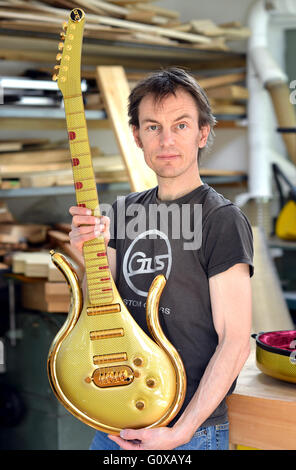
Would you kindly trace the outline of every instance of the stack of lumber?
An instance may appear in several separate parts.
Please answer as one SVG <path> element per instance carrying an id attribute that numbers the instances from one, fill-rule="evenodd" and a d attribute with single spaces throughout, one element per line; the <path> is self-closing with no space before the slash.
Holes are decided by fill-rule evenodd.
<path id="1" fill-rule="evenodd" d="M 50 282 L 43 279 L 37 279 L 35 280 L 27 280 L 26 282 L 22 282 L 21 289 L 21 302 L 23 307 L 30 310 L 36 310 L 45 312 L 60 313 L 68 313 L 70 306 L 70 294 L 68 286 L 65 282 Z"/>
<path id="2" fill-rule="evenodd" d="M 35 252 L 15 252 L 12 256 L 12 272 L 16 274 L 22 274 L 27 277 L 34 278 L 45 278 L 49 281 L 55 282 L 64 280 L 63 276 L 56 268 L 52 262 L 51 257 L 48 251 L 37 251 Z"/>
<path id="3" fill-rule="evenodd" d="M 42 148 L 30 151 L 8 152 L 0 152 L 0 189 L 10 189 L 24 187 L 41 187 L 73 185 L 73 180 L 70 153 L 69 148 L 58 148 L 46 149 Z M 93 165 L 97 183 L 105 183 L 117 181 L 127 181 L 127 177 L 125 169 L 120 156 L 107 156 L 101 155 L 99 149 L 93 147 L 91 150 L 93 161 Z"/>
<path id="4" fill-rule="evenodd" d="M 21 299 L 23 308 L 51 312 L 65 313 L 69 311 L 70 299 L 70 294 L 68 286 L 63 275 L 53 263 L 50 254 L 50 249 L 55 249 L 65 255 L 76 271 L 77 275 L 81 277 L 83 266 L 82 257 L 80 253 L 70 245 L 69 232 L 71 228 L 68 223 L 59 223 L 53 226 L 46 226 L 35 224 L 18 224 L 11 220 L 11 216 L 4 203 L 0 207 L 0 269 L 10 271 L 12 276 L 21 282 Z"/>
<path id="5" fill-rule="evenodd" d="M 105 0 L 78 0 L 74 2 L 67 0 L 53 0 L 29 2 L 22 0 L 1 0 L 0 5 L 0 28 L 53 33 L 60 31 L 61 22 L 67 19 L 71 8 L 80 7 L 87 13 L 87 21 L 85 27 L 85 36 L 107 40 L 164 45 L 175 47 L 179 45 L 208 50 L 230 50 L 227 41 L 248 39 L 250 33 L 248 28 L 243 27 L 237 22 L 222 25 L 218 25 L 209 19 L 203 20 L 196 18 L 185 24 L 180 21 L 179 11 L 158 7 L 152 0 L 125 0 L 121 1 Z"/>
<path id="6" fill-rule="evenodd" d="M 1 203 L 0 208 L 0 256 L 4 255 L 8 252 L 15 250 L 25 250 L 29 249 L 29 246 L 38 246 L 46 241 L 47 237 L 47 233 L 49 226 L 42 224 L 21 224 L 14 221 L 10 213 L 4 203 Z"/>
<path id="7" fill-rule="evenodd" d="M 70 244 L 69 237 L 70 225 L 60 223 L 53 227 L 50 227 L 47 233 L 47 245 L 47 249 L 43 248 L 35 251 L 16 251 L 12 253 L 8 262 L 7 267 L 10 264 L 11 271 L 15 277 L 21 281 L 21 300 L 23 308 L 50 312 L 68 313 L 70 304 L 70 291 L 64 277 L 51 260 L 50 251 L 51 248 L 57 248 L 59 252 L 64 253 L 79 276 L 82 267 L 81 260 L 81 256 Z"/>

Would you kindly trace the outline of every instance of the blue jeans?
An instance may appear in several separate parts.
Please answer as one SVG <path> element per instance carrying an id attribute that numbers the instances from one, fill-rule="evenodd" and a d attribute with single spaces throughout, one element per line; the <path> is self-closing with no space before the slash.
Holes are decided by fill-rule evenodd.
<path id="1" fill-rule="evenodd" d="M 229 446 L 229 424 L 227 422 L 222 424 L 206 427 L 199 427 L 189 442 L 174 449 L 177 450 L 228 450 Z M 120 450 L 119 446 L 108 438 L 107 434 L 99 431 L 97 431 L 91 444 L 90 450 Z"/>

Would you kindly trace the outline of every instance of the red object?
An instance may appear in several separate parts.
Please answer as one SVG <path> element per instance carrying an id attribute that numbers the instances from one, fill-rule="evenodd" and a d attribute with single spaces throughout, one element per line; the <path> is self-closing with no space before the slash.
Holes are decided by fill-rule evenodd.
<path id="1" fill-rule="evenodd" d="M 80 163 L 78 158 L 73 158 L 72 161 L 72 165 L 74 166 L 78 166 L 79 164 Z"/>
<path id="2" fill-rule="evenodd" d="M 295 349 L 296 339 L 296 330 L 285 330 L 281 331 L 275 331 L 259 334 L 258 339 L 264 344 L 272 348 L 276 348 L 285 350 L 290 351 Z"/>
<path id="3" fill-rule="evenodd" d="M 103 256 L 107 255 L 106 254 L 106 252 L 98 252 L 97 255 L 98 257 Z"/>
<path id="4" fill-rule="evenodd" d="M 83 186 L 82 182 L 76 182 L 75 185 L 76 190 L 77 189 L 81 189 Z"/>
<path id="5" fill-rule="evenodd" d="M 86 207 L 86 204 L 84 203 L 80 203 L 79 202 L 78 207 Z"/>
<path id="6" fill-rule="evenodd" d="M 70 131 L 68 132 L 69 140 L 74 140 L 76 137 L 76 133 L 74 131 Z"/>

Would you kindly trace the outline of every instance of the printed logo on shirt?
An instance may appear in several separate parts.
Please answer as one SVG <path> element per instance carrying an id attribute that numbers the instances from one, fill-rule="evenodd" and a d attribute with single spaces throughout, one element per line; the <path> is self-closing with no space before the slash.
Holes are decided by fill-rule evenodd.
<path id="1" fill-rule="evenodd" d="M 172 255 L 170 243 L 167 236 L 162 232 L 155 229 L 151 229 L 144 232 L 136 237 L 131 244 L 125 254 L 123 261 L 123 272 L 125 280 L 132 291 L 141 296 L 147 297 L 149 288 L 156 275 L 163 274 L 168 279 L 170 274 L 172 262 Z M 158 253 L 153 253 L 153 240 L 157 239 L 157 249 Z M 149 248 L 150 254 L 146 253 Z M 150 239 L 150 243 L 146 241 Z"/>

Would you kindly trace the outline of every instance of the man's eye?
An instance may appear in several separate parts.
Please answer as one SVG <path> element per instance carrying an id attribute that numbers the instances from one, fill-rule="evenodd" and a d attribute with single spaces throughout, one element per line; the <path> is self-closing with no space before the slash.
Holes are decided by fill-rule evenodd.
<path id="1" fill-rule="evenodd" d="M 149 130 L 154 131 L 158 129 L 158 126 L 156 125 L 150 125 L 148 128 Z"/>
<path id="2" fill-rule="evenodd" d="M 184 123 L 179 123 L 177 126 L 178 128 L 182 130 L 186 128 L 188 126 Z"/>

